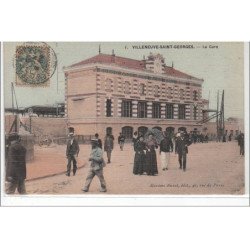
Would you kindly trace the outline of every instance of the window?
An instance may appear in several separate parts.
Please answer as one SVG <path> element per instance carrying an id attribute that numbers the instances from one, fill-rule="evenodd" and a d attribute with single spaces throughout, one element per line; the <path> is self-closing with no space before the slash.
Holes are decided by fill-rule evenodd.
<path id="1" fill-rule="evenodd" d="M 106 102 L 106 117 L 111 117 L 112 115 L 112 100 L 111 99 L 107 99 Z"/>
<path id="2" fill-rule="evenodd" d="M 195 91 L 193 91 L 193 100 L 196 101 L 198 100 L 198 93 L 195 89 Z"/>
<path id="3" fill-rule="evenodd" d="M 154 95 L 155 97 L 159 97 L 160 96 L 159 93 L 159 86 L 155 85 L 157 86 L 154 86 Z"/>
<path id="4" fill-rule="evenodd" d="M 160 103 L 153 103 L 152 112 L 152 118 L 161 118 L 161 107 Z"/>
<path id="5" fill-rule="evenodd" d="M 125 139 L 132 139 L 133 137 L 133 127 L 127 126 L 123 127 L 122 128 L 122 133 L 125 137 Z"/>
<path id="6" fill-rule="evenodd" d="M 138 118 L 147 118 L 147 103 L 145 102 L 138 102 L 138 107 L 137 114 Z"/>
<path id="7" fill-rule="evenodd" d="M 170 100 L 172 97 L 172 89 L 173 88 L 169 87 L 167 89 L 167 96 Z"/>
<path id="8" fill-rule="evenodd" d="M 194 106 L 193 111 L 194 120 L 197 120 L 197 111 L 198 111 L 196 106 Z"/>
<path id="9" fill-rule="evenodd" d="M 121 109 L 121 113 L 122 117 L 132 117 L 132 101 L 128 100 L 123 100 L 122 103 Z"/>
<path id="10" fill-rule="evenodd" d="M 124 90 L 125 95 L 126 94 L 130 94 L 130 83 L 127 81 L 125 81 Z"/>
<path id="11" fill-rule="evenodd" d="M 145 95 L 145 84 L 141 83 L 139 86 L 139 94 L 141 95 Z"/>
<path id="12" fill-rule="evenodd" d="M 174 117 L 174 111 L 173 113 L 174 109 L 173 104 L 166 104 L 166 119 L 173 119 Z"/>
<path id="13" fill-rule="evenodd" d="M 182 89 L 180 89 L 180 98 L 181 100 L 184 99 L 184 90 Z"/>
<path id="14" fill-rule="evenodd" d="M 180 103 L 178 110 L 178 119 L 185 119 L 185 105 L 181 104 Z"/>
<path id="15" fill-rule="evenodd" d="M 111 79 L 107 79 L 105 83 L 105 90 L 109 92 L 113 91 L 112 90 L 112 80 Z"/>

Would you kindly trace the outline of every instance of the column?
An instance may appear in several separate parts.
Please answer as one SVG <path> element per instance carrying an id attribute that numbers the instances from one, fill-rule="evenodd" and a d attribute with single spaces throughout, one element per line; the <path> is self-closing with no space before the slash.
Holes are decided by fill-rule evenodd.
<path id="1" fill-rule="evenodd" d="M 147 102 L 147 116 L 148 118 L 152 118 L 152 102 Z"/>
<path id="2" fill-rule="evenodd" d="M 132 116 L 133 118 L 137 118 L 137 113 L 138 101 L 137 100 L 133 100 L 132 103 Z"/>
<path id="3" fill-rule="evenodd" d="M 174 119 L 178 119 L 178 104 L 173 104 L 174 114 Z"/>
<path id="4" fill-rule="evenodd" d="M 120 116 L 121 118 L 121 112 L 122 100 L 120 99 L 119 98 L 117 104 L 118 102 L 117 110 L 119 111 L 117 113 L 119 118 Z"/>
<path id="5" fill-rule="evenodd" d="M 190 105 L 186 105 L 185 108 L 185 119 L 186 119 L 190 120 L 191 116 L 190 118 L 190 112 L 191 114 L 190 109 Z"/>
<path id="6" fill-rule="evenodd" d="M 164 119 L 166 118 L 166 104 L 165 103 L 161 103 L 161 118 Z"/>

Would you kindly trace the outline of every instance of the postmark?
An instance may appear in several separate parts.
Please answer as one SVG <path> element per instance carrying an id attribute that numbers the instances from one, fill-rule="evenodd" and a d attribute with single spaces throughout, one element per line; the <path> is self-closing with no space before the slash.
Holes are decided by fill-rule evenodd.
<path id="1" fill-rule="evenodd" d="M 16 84 L 19 85 L 37 87 L 49 86 L 51 78 L 55 72 L 57 65 L 57 60 L 56 55 L 53 49 L 49 45 L 45 43 L 36 42 L 34 43 L 25 43 L 16 47 L 15 62 L 16 80 Z"/>

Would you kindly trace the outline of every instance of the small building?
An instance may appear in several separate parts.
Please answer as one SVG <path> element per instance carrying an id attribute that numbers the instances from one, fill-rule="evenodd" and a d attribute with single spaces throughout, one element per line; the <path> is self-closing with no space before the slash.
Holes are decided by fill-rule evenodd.
<path id="1" fill-rule="evenodd" d="M 176 69 L 172 66 L 167 66 L 162 55 L 150 53 L 147 59 L 139 60 L 117 56 L 113 53 L 110 55 L 100 53 L 96 56 L 64 68 L 65 78 L 65 116 L 68 121 L 68 126 L 74 126 L 76 134 L 85 135 L 94 135 L 97 131 L 102 138 L 108 132 L 112 132 L 116 139 L 121 131 L 127 139 L 131 139 L 134 131 L 139 131 L 144 133 L 148 128 L 157 128 L 161 130 L 169 129 L 176 132 L 180 127 L 188 131 L 202 129 L 202 125 L 196 122 L 202 119 L 202 113 L 203 107 L 207 104 L 206 100 L 202 99 L 202 86 L 203 80 L 182 72 Z"/>

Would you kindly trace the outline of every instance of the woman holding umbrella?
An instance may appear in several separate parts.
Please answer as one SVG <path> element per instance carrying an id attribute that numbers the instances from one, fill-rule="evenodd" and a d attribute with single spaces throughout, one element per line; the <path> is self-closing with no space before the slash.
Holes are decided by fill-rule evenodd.
<path id="1" fill-rule="evenodd" d="M 153 176 L 158 174 L 157 163 L 156 153 L 155 148 L 158 148 L 157 143 L 153 135 L 154 134 L 149 134 L 146 143 L 146 151 L 147 149 L 146 155 L 146 159 L 145 172 L 149 175 Z"/>

